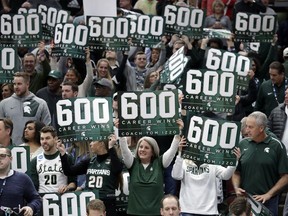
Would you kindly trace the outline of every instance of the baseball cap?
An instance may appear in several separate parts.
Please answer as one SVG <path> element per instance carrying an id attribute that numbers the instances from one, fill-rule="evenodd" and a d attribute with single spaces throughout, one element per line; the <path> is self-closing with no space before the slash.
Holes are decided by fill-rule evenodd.
<path id="1" fill-rule="evenodd" d="M 288 57 L 288 47 L 286 47 L 283 51 L 283 57 Z"/>
<path id="2" fill-rule="evenodd" d="M 106 78 L 102 78 L 99 80 L 97 80 L 92 83 L 96 86 L 99 85 L 107 87 L 111 90 L 113 89 L 112 83 L 113 82 Z"/>
<path id="3" fill-rule="evenodd" d="M 62 77 L 62 73 L 58 71 L 54 70 L 53 70 L 49 72 L 48 77 L 51 77 L 57 79 L 61 79 Z"/>

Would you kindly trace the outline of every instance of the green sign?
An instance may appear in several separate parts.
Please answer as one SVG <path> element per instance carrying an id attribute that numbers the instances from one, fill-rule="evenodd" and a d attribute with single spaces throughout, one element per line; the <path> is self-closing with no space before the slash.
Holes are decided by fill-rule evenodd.
<path id="1" fill-rule="evenodd" d="M 176 120 L 179 119 L 179 110 L 178 93 L 177 89 L 172 91 L 160 91 L 128 92 L 122 92 L 118 93 L 119 121 L 119 137 L 128 136 L 143 136 L 147 135 L 152 136 L 162 136 L 179 134 L 179 129 Z"/>
<path id="2" fill-rule="evenodd" d="M 42 197 L 42 212 L 38 215 L 43 216 L 52 216 L 50 215 L 57 216 L 81 216 L 86 215 L 86 207 L 90 200 L 94 199 L 99 197 L 98 192 L 99 191 L 81 191 L 77 192 L 68 192 L 61 195 L 62 194 L 56 193 L 50 193 L 40 194 Z"/>
<path id="3" fill-rule="evenodd" d="M 216 70 L 220 70 L 224 72 L 235 72 L 237 76 L 237 89 L 242 90 L 247 90 L 248 88 L 248 82 L 249 77 L 248 76 L 248 72 L 251 67 L 251 61 L 248 57 L 235 53 L 217 49 L 211 48 L 210 49 L 206 49 L 206 51 L 204 61 L 204 66 L 203 68 L 215 71 Z"/>
<path id="4" fill-rule="evenodd" d="M 64 143 L 69 143 L 77 141 L 100 140 L 108 139 L 108 136 L 112 134 L 114 130 L 113 128 L 112 109 L 112 103 L 111 98 L 97 98 L 90 97 L 86 98 L 74 98 L 62 100 L 58 101 L 56 105 L 57 115 L 57 133 Z"/>
<path id="5" fill-rule="evenodd" d="M 203 116 L 193 115 L 196 114 L 192 112 L 188 112 L 187 117 L 184 123 L 185 136 L 187 141 L 187 146 L 182 151 L 182 158 L 193 160 L 197 164 L 201 164 L 205 163 L 226 166 L 236 166 L 236 158 L 233 152 L 234 147 L 238 144 L 240 135 L 240 123 L 236 122 L 229 122 L 224 120 L 214 119 L 208 118 Z"/>
<path id="6" fill-rule="evenodd" d="M 25 173 L 28 175 L 30 175 L 30 147 L 28 146 L 12 146 L 8 148 L 12 149 L 11 150 L 11 155 L 13 158 L 11 166 L 11 169 L 24 173 Z"/>
<path id="7" fill-rule="evenodd" d="M 0 83 L 12 83 L 14 73 L 18 68 L 18 63 L 17 59 L 18 59 L 17 51 L 15 48 L 11 48 L 5 47 L 6 48 L 0 47 Z"/>
<path id="8" fill-rule="evenodd" d="M 165 22 L 163 17 L 159 16 L 147 15 L 139 15 L 132 13 L 125 16 L 130 19 L 130 32 L 132 41 L 132 46 L 143 47 L 159 47 L 159 46 L 161 39 L 165 32 L 164 30 L 165 26 Z"/>
<path id="9" fill-rule="evenodd" d="M 27 13 L 32 14 L 32 13 L 41 15 L 42 33 L 42 39 L 50 40 L 54 35 L 54 29 L 57 23 L 67 23 L 69 18 L 70 12 L 64 10 L 60 10 L 53 7 L 49 7 L 46 5 L 39 4 L 41 5 L 38 5 L 38 8 L 28 8 L 30 9 L 24 8 L 19 8 L 18 13 L 19 14 L 25 14 Z"/>
<path id="10" fill-rule="evenodd" d="M 185 35 L 196 39 L 202 39 L 203 37 L 203 31 L 204 21 L 206 16 L 205 11 L 197 8 L 186 7 L 182 7 L 173 5 L 166 5 L 165 8 L 163 15 L 165 19 L 165 32 L 166 34 L 171 36 L 175 34 Z"/>
<path id="11" fill-rule="evenodd" d="M 235 109 L 236 82 L 235 73 L 231 72 L 216 71 L 206 70 L 194 70 L 190 69 L 186 74 L 186 79 L 183 90 L 184 98 L 182 104 L 183 109 L 190 110 L 201 113 L 205 111 L 222 112 L 226 112 L 233 113 Z"/>
<path id="12" fill-rule="evenodd" d="M 165 84 L 178 84 L 180 81 L 180 77 L 184 71 L 184 69 L 188 61 L 188 58 L 185 56 L 184 51 L 184 46 L 183 46 L 174 53 L 166 62 L 163 70 L 160 74 L 160 83 Z"/>
<path id="13" fill-rule="evenodd" d="M 127 211 L 128 202 L 129 190 L 129 182 L 130 176 L 128 170 L 123 170 L 122 174 L 123 184 L 122 189 L 117 189 L 115 193 L 116 199 L 116 211 L 119 213 L 123 212 L 122 213 Z"/>
<path id="14" fill-rule="evenodd" d="M 250 204 L 252 209 L 251 209 L 254 216 L 273 216 L 272 212 L 270 212 L 270 210 L 261 203 L 255 200 L 251 194 L 247 194 L 247 199 Z"/>
<path id="15" fill-rule="evenodd" d="M 49 39 L 53 38 L 54 34 L 54 31 L 56 24 L 61 23 L 67 23 L 70 15 L 70 12 L 63 10 L 59 10 L 55 8 L 51 7 L 47 7 L 46 5 L 39 4 L 37 9 L 37 13 L 42 15 L 42 22 L 43 39 Z"/>
<path id="16" fill-rule="evenodd" d="M 277 15 L 270 15 L 252 14 L 248 13 L 238 12 L 235 18 L 234 27 L 235 41 L 242 42 L 272 42 L 276 29 L 277 19 Z"/>
<path id="17" fill-rule="evenodd" d="M 56 57 L 60 57 L 60 56 L 84 59 L 86 58 L 85 49 L 86 44 L 87 46 L 89 30 L 87 26 L 83 25 L 75 25 L 71 23 L 67 23 L 65 24 L 57 24 L 55 28 L 54 41 L 55 46 L 52 50 L 52 56 Z"/>
<path id="18" fill-rule="evenodd" d="M 215 29 L 209 28 L 205 28 L 203 29 L 204 33 L 203 33 L 206 37 L 211 38 L 217 38 L 230 39 L 232 34 L 232 32 L 226 29 Z"/>
<path id="19" fill-rule="evenodd" d="M 0 18 L 0 27 L 1 25 L 0 32 L 1 46 L 6 46 L 3 44 L 14 44 L 19 47 L 36 47 L 39 41 L 42 40 L 42 33 L 41 16 L 38 14 L 14 14 L 16 15 L 8 14 L 2 14 Z"/>
<path id="20" fill-rule="evenodd" d="M 128 39 L 130 36 L 130 19 L 123 17 L 100 17 L 88 16 L 86 23 L 88 23 L 89 29 L 89 35 L 88 44 L 91 49 L 110 50 L 124 51 L 129 50 Z"/>

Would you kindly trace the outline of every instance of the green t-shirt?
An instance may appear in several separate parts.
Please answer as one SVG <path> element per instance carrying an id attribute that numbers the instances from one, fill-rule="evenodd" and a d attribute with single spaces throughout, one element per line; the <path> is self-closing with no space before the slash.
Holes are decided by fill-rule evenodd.
<path id="1" fill-rule="evenodd" d="M 279 140 L 268 135 L 263 142 L 257 143 L 253 141 L 249 138 L 243 139 L 239 144 L 240 149 L 242 154 L 238 165 L 236 170 L 240 172 L 241 182 L 240 187 L 247 191 L 249 193 L 253 195 L 258 194 L 263 194 L 269 191 L 277 182 L 280 178 L 280 174 L 288 173 L 288 162 L 287 157 L 286 150 L 284 146 Z"/>
<path id="2" fill-rule="evenodd" d="M 162 165 L 162 155 L 161 157 L 154 159 L 152 163 L 151 162 L 145 170 L 139 159 L 135 158 L 132 166 L 129 170 L 130 176 L 129 191 L 128 208 L 127 213 L 133 215 L 160 215 L 160 203 L 164 193 L 163 186 L 163 175 L 164 169 Z"/>

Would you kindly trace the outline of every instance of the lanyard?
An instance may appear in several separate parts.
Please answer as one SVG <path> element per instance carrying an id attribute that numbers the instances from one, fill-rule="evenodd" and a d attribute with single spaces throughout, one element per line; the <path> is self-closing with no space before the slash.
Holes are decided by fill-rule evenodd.
<path id="1" fill-rule="evenodd" d="M 275 85 L 276 84 L 272 83 L 273 91 L 275 99 L 278 105 L 279 105 L 279 103 L 276 90 Z M 287 79 L 285 79 L 285 88 L 284 89 L 288 88 L 287 87 Z"/>

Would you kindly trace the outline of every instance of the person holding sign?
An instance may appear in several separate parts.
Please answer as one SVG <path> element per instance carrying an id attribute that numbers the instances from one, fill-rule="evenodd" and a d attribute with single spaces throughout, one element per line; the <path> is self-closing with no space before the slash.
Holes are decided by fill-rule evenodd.
<path id="1" fill-rule="evenodd" d="M 40 131 L 40 139 L 41 145 L 44 151 L 35 157 L 31 162 L 31 178 L 34 184 L 36 189 L 41 193 L 58 193 L 62 194 L 68 191 L 76 189 L 76 177 L 71 175 L 72 176 L 66 176 L 63 172 L 62 167 L 60 161 L 60 154 L 56 147 L 56 143 L 58 142 L 58 139 L 56 131 L 52 126 L 44 126 Z M 72 157 L 69 157 L 69 163 L 72 164 L 73 162 Z"/>
<path id="2" fill-rule="evenodd" d="M 226 168 L 222 166 L 204 163 L 198 166 L 196 163 L 191 160 L 181 158 L 182 146 L 179 146 L 179 152 L 172 170 L 172 177 L 177 180 L 181 180 L 181 185 L 180 194 L 179 198 L 180 202 L 182 216 L 188 216 L 196 214 L 199 215 L 218 215 L 219 213 L 217 207 L 217 178 L 223 180 L 229 180 L 237 167 L 229 166 Z M 238 160 L 241 154 L 239 148 L 235 148 L 233 151 Z"/>
<path id="3" fill-rule="evenodd" d="M 1 145 L 0 148 L 0 183 L 1 187 L 0 192 L 0 215 L 2 215 L 2 211 L 7 215 L 14 214 L 18 216 L 19 212 L 25 216 L 29 216 L 36 215 L 40 211 L 42 202 L 40 197 L 33 184 L 30 178 L 25 174 L 11 169 L 12 158 L 10 149 L 6 148 Z"/>
<path id="4" fill-rule="evenodd" d="M 233 173 L 232 182 L 237 196 L 244 195 L 247 193 L 251 194 L 256 201 L 261 202 L 272 212 L 274 216 L 278 215 L 278 206 L 279 194 L 288 183 L 288 161 L 285 146 L 277 139 L 266 133 L 266 128 L 268 120 L 265 114 L 259 111 L 255 111 L 249 115 L 246 121 L 246 130 L 249 136 L 241 141 L 240 141 L 239 145 L 242 154 L 234 174 Z"/>
<path id="5" fill-rule="evenodd" d="M 95 190 L 95 189 L 99 191 L 99 197 L 104 203 L 107 209 L 107 216 L 116 216 L 115 202 L 116 200 L 115 195 L 115 191 L 118 187 L 118 178 L 121 173 L 122 169 L 122 164 L 118 157 L 116 152 L 113 146 L 115 145 L 116 141 L 115 135 L 110 135 L 109 140 L 93 141 L 90 144 L 91 152 L 96 155 L 94 157 L 85 159 L 76 164 L 72 166 L 68 163 L 68 154 L 66 154 L 65 147 L 59 139 L 57 143 L 57 147 L 61 154 L 62 167 L 65 175 L 79 175 L 86 174 L 86 185 L 85 189 L 91 190 Z"/>
<path id="6" fill-rule="evenodd" d="M 119 141 L 124 163 L 128 169 L 130 175 L 128 207 L 127 212 L 130 215 L 152 215 L 154 216 L 159 215 L 160 203 L 164 193 L 163 184 L 164 180 L 163 173 L 165 168 L 169 166 L 173 159 L 179 145 L 180 144 L 184 144 L 186 141 L 184 137 L 180 137 L 180 135 L 175 135 L 170 147 L 163 155 L 159 156 L 159 148 L 157 142 L 151 137 L 142 137 L 138 142 L 136 148 L 136 153 L 135 158 L 129 148 L 125 137 L 120 137 Z M 183 128 L 183 120 L 177 120 L 180 130 Z M 116 128 L 119 125 L 118 121 L 115 121 Z"/>

